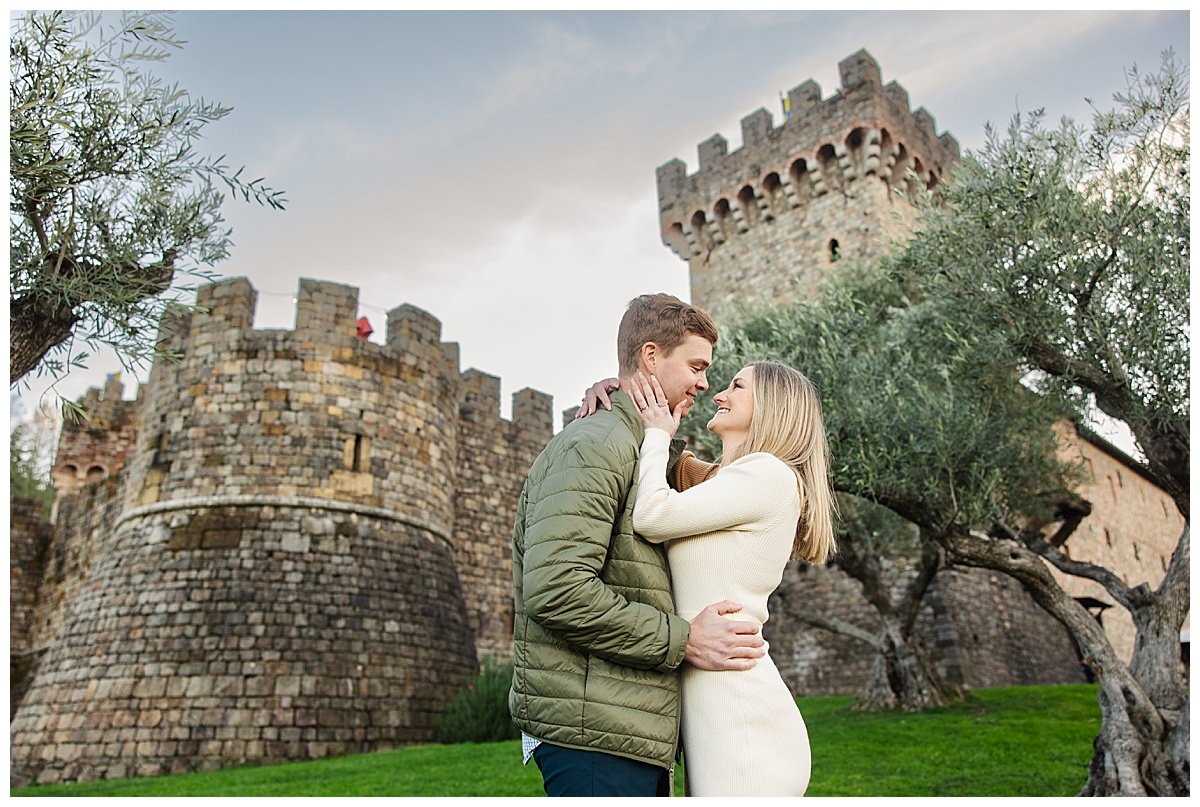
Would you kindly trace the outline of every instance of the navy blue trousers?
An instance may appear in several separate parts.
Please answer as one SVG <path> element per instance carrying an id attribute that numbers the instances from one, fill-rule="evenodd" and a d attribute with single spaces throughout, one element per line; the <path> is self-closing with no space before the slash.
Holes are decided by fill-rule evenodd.
<path id="1" fill-rule="evenodd" d="M 543 742 L 534 751 L 533 757 L 543 776 L 545 790 L 548 796 L 617 796 L 648 797 L 669 795 L 670 778 L 667 770 L 657 766 L 601 752 L 567 748 Z"/>

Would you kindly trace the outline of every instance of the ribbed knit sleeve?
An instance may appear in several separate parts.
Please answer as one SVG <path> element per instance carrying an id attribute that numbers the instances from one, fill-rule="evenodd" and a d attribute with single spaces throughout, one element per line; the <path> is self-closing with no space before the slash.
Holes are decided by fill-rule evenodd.
<path id="1" fill-rule="evenodd" d="M 678 491 L 684 491 L 711 478 L 719 468 L 718 464 L 705 462 L 699 459 L 691 451 L 683 451 L 674 468 L 674 483 L 670 486 Z"/>
<path id="2" fill-rule="evenodd" d="M 795 495 L 797 483 L 795 475 L 782 461 L 770 454 L 758 453 L 747 455 L 724 467 L 708 481 L 682 492 L 671 490 L 666 481 L 666 465 L 671 437 L 663 430 L 651 428 L 646 430 L 640 451 L 639 480 L 633 517 L 634 529 L 647 540 L 657 542 L 721 530 L 751 530 L 764 528 L 780 518 L 784 511 L 779 504 Z"/>

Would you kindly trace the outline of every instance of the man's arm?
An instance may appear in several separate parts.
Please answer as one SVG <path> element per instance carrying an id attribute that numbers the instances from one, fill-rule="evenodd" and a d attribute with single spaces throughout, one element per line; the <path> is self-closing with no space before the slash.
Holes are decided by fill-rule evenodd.
<path id="1" fill-rule="evenodd" d="M 614 662 L 637 669 L 674 669 L 684 661 L 690 629 L 688 622 L 648 604 L 630 601 L 599 578 L 607 557 L 615 521 L 632 473 L 632 456 L 622 462 L 607 445 L 581 443 L 569 448 L 548 472 L 534 499 L 528 503 L 522 585 L 526 610 L 532 619 L 572 644 Z"/>
<path id="2" fill-rule="evenodd" d="M 748 670 L 755 666 L 757 659 L 765 655 L 765 643 L 761 635 L 761 628 L 757 622 L 743 619 L 727 619 L 720 615 L 740 611 L 742 606 L 734 601 L 725 600 L 707 607 L 691 620 L 685 661 L 700 669 L 713 671 Z"/>

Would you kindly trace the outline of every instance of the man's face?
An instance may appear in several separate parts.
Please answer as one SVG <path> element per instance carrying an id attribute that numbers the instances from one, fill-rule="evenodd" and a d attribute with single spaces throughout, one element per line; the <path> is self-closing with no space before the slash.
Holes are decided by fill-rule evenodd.
<path id="1" fill-rule="evenodd" d="M 698 394 L 708 389 L 706 373 L 711 364 L 713 345 L 706 339 L 698 335 L 689 333 L 681 344 L 668 355 L 657 351 L 648 370 L 656 376 L 672 410 L 686 396 L 693 404 Z"/>

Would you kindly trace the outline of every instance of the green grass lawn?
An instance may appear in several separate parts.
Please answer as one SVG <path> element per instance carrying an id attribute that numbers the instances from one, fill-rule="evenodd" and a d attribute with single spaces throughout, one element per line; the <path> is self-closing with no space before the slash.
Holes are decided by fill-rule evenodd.
<path id="1" fill-rule="evenodd" d="M 1073 796 L 1083 786 L 1100 717 L 1094 685 L 1067 685 L 977 690 L 964 702 L 918 714 L 894 713 L 878 714 L 851 712 L 852 696 L 800 698 L 798 702 L 809 729 L 814 764 L 809 796 Z M 12 789 L 15 796 L 542 796 L 541 776 L 534 765 L 521 767 L 519 741 L 486 744 L 414 746 L 391 751 L 310 762 L 170 776 Z M 680 796 L 682 776 L 676 776 Z"/>

